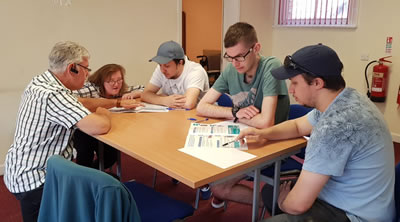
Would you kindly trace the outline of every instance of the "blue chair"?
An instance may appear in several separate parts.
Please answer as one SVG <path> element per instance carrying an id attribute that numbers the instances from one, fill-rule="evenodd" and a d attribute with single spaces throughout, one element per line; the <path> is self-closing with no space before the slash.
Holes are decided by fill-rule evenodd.
<path id="1" fill-rule="evenodd" d="M 220 106 L 229 107 L 233 107 L 233 103 L 232 100 L 228 94 L 223 93 L 222 95 L 221 93 L 221 95 L 217 101 L 217 104 Z"/>
<path id="2" fill-rule="evenodd" d="M 56 221 L 60 222 L 79 221 L 124 221 L 135 222 L 172 221 L 178 219 L 182 219 L 193 214 L 194 208 L 190 205 L 166 196 L 142 184 L 132 181 L 123 184 L 119 181 L 111 176 L 101 171 L 81 166 L 74 163 L 58 155 L 54 155 L 49 158 L 47 164 L 47 171 L 38 221 L 45 222 Z"/>
<path id="3" fill-rule="evenodd" d="M 396 222 L 400 222 L 400 164 L 399 162 L 396 166 L 395 171 L 395 203 L 396 213 L 396 217 L 394 221 Z"/>
<path id="4" fill-rule="evenodd" d="M 302 168 L 302 163 L 301 163 L 291 157 L 287 159 L 281 164 L 281 174 L 283 175 L 286 173 L 292 173 L 290 172 L 299 173 Z M 290 105 L 289 114 L 289 120 L 294 119 L 301 117 L 305 115 L 313 109 L 297 104 L 292 104 Z M 272 177 L 274 173 L 274 166 L 271 166 L 261 171 L 261 174 L 270 177 Z M 304 159 L 305 155 L 305 147 L 301 149 L 300 153 L 299 153 L 295 155 L 301 159 Z"/>

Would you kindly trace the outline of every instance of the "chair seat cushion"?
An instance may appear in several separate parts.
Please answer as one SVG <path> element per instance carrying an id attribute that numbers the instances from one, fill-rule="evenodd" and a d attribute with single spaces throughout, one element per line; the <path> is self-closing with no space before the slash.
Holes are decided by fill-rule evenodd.
<path id="1" fill-rule="evenodd" d="M 143 184 L 139 183 L 135 181 L 125 182 L 124 184 L 131 192 L 136 202 L 140 215 L 142 222 L 149 222 L 172 221 L 178 219 L 182 219 L 189 216 L 193 215 L 194 209 L 191 205 L 171 198 L 163 194 L 158 192 L 151 188 Z"/>

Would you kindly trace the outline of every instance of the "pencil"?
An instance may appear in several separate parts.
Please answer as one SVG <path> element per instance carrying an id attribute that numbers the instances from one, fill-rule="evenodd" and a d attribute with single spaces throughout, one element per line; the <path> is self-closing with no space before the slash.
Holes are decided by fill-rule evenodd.
<path id="1" fill-rule="evenodd" d="M 222 146 L 226 146 L 232 143 L 236 142 L 236 140 L 232 140 L 232 141 L 222 144 Z"/>

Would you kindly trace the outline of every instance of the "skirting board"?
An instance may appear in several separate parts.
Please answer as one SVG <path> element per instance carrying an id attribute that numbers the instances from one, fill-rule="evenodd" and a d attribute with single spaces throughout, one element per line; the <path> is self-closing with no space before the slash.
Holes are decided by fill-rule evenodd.
<path id="1" fill-rule="evenodd" d="M 400 134 L 392 133 L 391 136 L 392 134 L 392 138 L 393 142 L 400 143 Z"/>

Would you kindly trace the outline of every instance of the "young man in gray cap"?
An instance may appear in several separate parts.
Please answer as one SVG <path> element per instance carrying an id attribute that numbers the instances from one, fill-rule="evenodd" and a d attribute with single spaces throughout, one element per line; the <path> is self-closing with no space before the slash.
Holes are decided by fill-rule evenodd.
<path id="1" fill-rule="evenodd" d="M 392 138 L 381 113 L 369 99 L 351 88 L 345 88 L 345 82 L 341 74 L 343 66 L 335 51 L 326 46 L 320 44 L 305 47 L 286 57 L 283 66 L 272 71 L 272 75 L 278 79 L 290 79 L 291 83 L 289 91 L 300 104 L 316 108 L 304 117 L 285 122 L 270 128 L 261 130 L 250 128 L 242 131 L 238 137 L 242 142 L 245 137 L 257 138 L 261 140 L 274 140 L 294 138 L 311 134 L 307 145 L 305 159 L 302 171 L 296 183 L 291 190 L 291 182 L 281 184 L 278 205 L 283 214 L 270 218 L 265 221 L 392 221 L 395 215 L 394 198 L 394 155 Z M 272 187 L 267 185 L 263 187 L 262 195 L 264 203 L 271 210 Z"/>
<path id="2" fill-rule="evenodd" d="M 198 101 L 209 88 L 208 76 L 203 67 L 199 64 L 191 61 L 187 59 L 181 46 L 177 43 L 173 41 L 168 41 L 161 44 L 155 57 L 150 60 L 159 64 L 154 71 L 150 81 L 145 88 L 141 96 L 142 101 L 167 106 L 173 108 L 181 108 L 192 109 L 196 107 Z M 162 94 L 156 94 L 160 89 L 162 90 Z"/>

